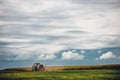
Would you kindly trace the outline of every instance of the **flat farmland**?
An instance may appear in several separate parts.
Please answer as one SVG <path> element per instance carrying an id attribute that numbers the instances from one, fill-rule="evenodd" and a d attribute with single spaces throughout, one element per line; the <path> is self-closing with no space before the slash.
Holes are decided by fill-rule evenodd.
<path id="1" fill-rule="evenodd" d="M 107 64 L 107 68 L 104 64 L 104 68 L 102 64 L 102 66 L 56 66 L 46 67 L 46 70 L 45 71 L 37 72 L 33 72 L 32 73 L 31 68 L 13 68 L 2 70 L 0 72 L 0 80 L 120 80 L 120 68 L 119 70 L 120 66 L 118 65 L 109 65 L 109 68 Z"/>

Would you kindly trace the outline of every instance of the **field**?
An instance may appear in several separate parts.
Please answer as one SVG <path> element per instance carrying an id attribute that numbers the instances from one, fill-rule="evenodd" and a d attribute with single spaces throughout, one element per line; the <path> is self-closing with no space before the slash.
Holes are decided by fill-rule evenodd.
<path id="1" fill-rule="evenodd" d="M 48 67 L 47 66 L 46 71 L 40 72 L 33 72 L 32 73 L 31 68 L 12 68 L 0 71 L 0 80 L 120 80 L 120 75 L 119 77 L 120 73 L 120 65 L 104 65 L 104 66 L 103 68 L 103 64 L 102 66 L 58 66 Z"/>

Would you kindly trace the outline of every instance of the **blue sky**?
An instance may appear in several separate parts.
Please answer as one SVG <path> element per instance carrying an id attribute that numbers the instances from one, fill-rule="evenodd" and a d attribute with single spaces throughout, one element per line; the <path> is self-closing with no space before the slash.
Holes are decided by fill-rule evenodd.
<path id="1" fill-rule="evenodd" d="M 120 0 L 1 0 L 0 3 L 0 69 L 11 67 L 21 67 L 30 66 L 35 62 L 40 62 L 47 65 L 86 65 L 109 64 L 119 64 L 120 56 L 120 21 L 119 23 L 120 15 Z"/>

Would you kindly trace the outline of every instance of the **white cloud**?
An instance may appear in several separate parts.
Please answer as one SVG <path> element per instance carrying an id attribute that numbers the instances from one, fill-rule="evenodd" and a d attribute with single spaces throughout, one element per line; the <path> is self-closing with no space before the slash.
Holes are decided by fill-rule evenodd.
<path id="1" fill-rule="evenodd" d="M 4 48 L 1 48 L 0 51 L 1 55 L 0 56 L 3 55 L 7 58 L 5 58 L 6 61 L 11 60 L 16 61 L 14 60 L 19 60 L 17 61 L 22 60 L 51 60 L 56 58 L 56 54 L 58 51 L 63 49 L 63 47 L 61 46 L 56 46 L 55 48 L 55 45 L 50 46 L 52 45 L 46 45 L 42 44 L 44 45 L 35 44 L 31 44 L 27 43 L 29 44 L 21 44 L 17 45 L 19 44 L 9 45 Z"/>
<path id="2" fill-rule="evenodd" d="M 17 61 L 22 60 L 29 60 L 33 57 L 32 54 L 28 53 L 30 54 L 19 53 L 21 54 L 17 54 L 16 57 L 10 59 L 13 60 L 19 60 Z"/>
<path id="3" fill-rule="evenodd" d="M 37 59 L 34 60 L 51 60 L 56 58 L 57 57 L 53 54 L 40 54 Z"/>
<path id="4" fill-rule="evenodd" d="M 117 58 L 117 56 L 113 54 L 113 53 L 109 51 L 110 52 L 107 52 L 103 54 L 98 58 L 95 59 L 98 60 L 104 60 L 109 59 L 113 59 Z"/>
<path id="5" fill-rule="evenodd" d="M 2 38 L 1 36 L 0 41 L 1 42 L 29 42 L 29 40 L 28 39 L 16 38 Z"/>
<path id="6" fill-rule="evenodd" d="M 86 53 L 86 51 L 82 50 L 81 51 L 82 54 Z"/>
<path id="7" fill-rule="evenodd" d="M 101 53 L 101 50 L 98 50 L 98 53 Z"/>
<path id="8" fill-rule="evenodd" d="M 84 59 L 85 56 L 78 53 L 74 53 L 71 51 L 67 51 L 69 52 L 63 52 L 62 55 L 62 60 L 80 60 Z"/>

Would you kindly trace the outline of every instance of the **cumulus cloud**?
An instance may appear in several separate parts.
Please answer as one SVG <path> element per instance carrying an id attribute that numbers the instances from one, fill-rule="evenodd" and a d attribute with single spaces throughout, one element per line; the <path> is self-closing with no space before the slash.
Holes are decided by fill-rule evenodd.
<path id="1" fill-rule="evenodd" d="M 34 60 L 52 60 L 56 58 L 56 56 L 52 54 L 40 54 L 37 59 Z"/>
<path id="2" fill-rule="evenodd" d="M 67 51 L 69 52 L 63 52 L 62 55 L 62 60 L 80 60 L 84 59 L 85 56 L 78 53 L 77 52 L 75 53 L 71 51 Z"/>
<path id="3" fill-rule="evenodd" d="M 95 59 L 98 60 L 99 59 L 100 60 L 113 59 L 117 58 L 117 56 L 113 54 L 113 53 L 109 51 L 110 52 L 107 52 L 103 54 L 98 58 Z"/>

